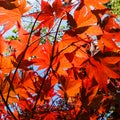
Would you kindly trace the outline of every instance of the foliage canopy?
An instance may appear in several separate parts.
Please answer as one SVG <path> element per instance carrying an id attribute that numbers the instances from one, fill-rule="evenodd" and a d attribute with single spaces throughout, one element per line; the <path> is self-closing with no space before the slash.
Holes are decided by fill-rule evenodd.
<path id="1" fill-rule="evenodd" d="M 2 120 L 6 119 L 11 120 L 94 120 L 106 117 L 111 117 L 111 119 L 116 119 L 120 118 L 120 78 L 120 48 L 118 44 L 120 41 L 120 24 L 116 22 L 115 17 L 105 5 L 110 0 L 83 0 L 79 1 L 63 0 L 65 1 L 57 0 L 51 1 L 51 2 L 43 0 L 39 1 L 39 10 L 32 13 L 28 12 L 33 6 L 28 6 L 26 0 L 0 0 L 0 24 L 3 28 L 0 32 L 0 119 Z M 21 21 L 23 17 L 29 19 L 31 16 L 34 20 L 30 31 L 25 29 Z M 16 26 L 17 31 L 13 31 L 18 35 L 15 37 L 5 39 L 4 34 L 14 26 Z M 68 24 L 66 28 L 62 27 L 64 24 Z"/>

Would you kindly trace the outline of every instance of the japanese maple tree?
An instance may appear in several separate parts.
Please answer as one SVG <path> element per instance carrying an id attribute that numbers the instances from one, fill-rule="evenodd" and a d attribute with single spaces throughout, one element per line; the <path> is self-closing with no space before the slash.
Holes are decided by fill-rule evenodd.
<path id="1" fill-rule="evenodd" d="M 0 120 L 73 120 L 89 120 L 104 119 L 105 116 L 116 120 L 120 118 L 120 48 L 119 44 L 120 40 L 120 25 L 116 20 L 116 15 L 112 14 L 105 5 L 110 0 L 78 0 L 74 1 L 68 0 L 56 0 L 50 1 L 38 0 L 39 8 L 34 12 L 29 11 L 35 6 L 29 6 L 26 0 L 0 0 L 0 25 L 3 29 L 0 32 Z M 29 27 L 29 31 L 23 26 L 22 21 L 25 17 L 28 21 L 31 17 L 33 20 L 32 27 Z M 17 37 L 10 37 L 6 38 L 5 36 L 12 27 L 16 27 L 16 33 Z"/>

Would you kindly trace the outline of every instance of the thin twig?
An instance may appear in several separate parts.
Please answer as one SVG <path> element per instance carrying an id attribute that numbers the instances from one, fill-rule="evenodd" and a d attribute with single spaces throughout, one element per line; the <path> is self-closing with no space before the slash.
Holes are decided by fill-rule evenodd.
<path id="1" fill-rule="evenodd" d="M 26 47 L 24 50 L 24 51 L 17 65 L 14 73 L 12 78 L 10 82 L 10 86 L 8 90 L 7 99 L 6 97 L 6 102 L 8 102 L 9 96 L 11 90 L 12 84 L 14 80 L 16 73 L 24 57 L 26 52 L 29 47 L 29 45 L 31 38 L 34 28 L 35 24 L 36 24 L 37 20 L 41 13 L 39 13 L 36 19 L 35 20 L 35 21 L 31 29 L 31 30 L 28 40 Z"/>
<path id="2" fill-rule="evenodd" d="M 14 119 L 14 120 L 18 120 L 17 119 L 11 110 L 9 106 L 5 100 L 1 90 L 0 89 L 0 93 L 2 100 L 7 108 L 9 112 Z"/>
<path id="3" fill-rule="evenodd" d="M 59 29 L 60 26 L 63 18 L 62 17 L 57 28 L 54 40 L 52 49 L 52 53 L 49 66 L 45 75 L 44 75 L 40 89 L 37 94 L 36 100 L 32 110 L 32 115 L 31 116 L 33 117 L 36 107 L 37 104 L 41 94 L 41 92 L 43 88 L 46 78 L 49 73 L 50 69 L 51 69 L 54 55 L 55 45 L 57 38 L 57 36 Z"/>

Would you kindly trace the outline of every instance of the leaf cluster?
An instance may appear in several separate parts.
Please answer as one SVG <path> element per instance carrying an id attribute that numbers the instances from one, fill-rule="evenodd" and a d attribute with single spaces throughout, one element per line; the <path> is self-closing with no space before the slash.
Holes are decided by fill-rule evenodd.
<path id="1" fill-rule="evenodd" d="M 67 1 L 55 0 L 51 2 L 42 0 L 39 2 L 39 10 L 31 13 L 29 12 L 32 7 L 28 5 L 26 0 L 0 0 L 0 25 L 4 27 L 4 29 L 0 31 L 0 119 L 3 120 L 7 119 L 10 120 L 89 120 L 104 119 L 104 118 L 116 120 L 120 118 L 120 78 L 120 47 L 118 43 L 120 42 L 120 24 L 116 22 L 115 17 L 105 5 L 110 0 L 94 0 L 70 1 L 72 0 Z M 32 18 L 33 22 L 28 31 L 22 24 L 22 18 Z M 4 36 L 12 27 L 16 27 L 14 31 L 16 36 L 5 38 Z M 67 27 L 62 27 L 66 24 Z"/>

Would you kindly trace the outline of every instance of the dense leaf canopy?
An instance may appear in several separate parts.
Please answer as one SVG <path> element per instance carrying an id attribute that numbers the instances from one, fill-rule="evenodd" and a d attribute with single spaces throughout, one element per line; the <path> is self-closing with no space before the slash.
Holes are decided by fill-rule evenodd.
<path id="1" fill-rule="evenodd" d="M 26 0 L 0 0 L 0 26 L 3 28 L 0 32 L 0 120 L 73 120 L 93 120 L 107 118 L 116 119 L 116 120 L 120 118 L 120 66 L 120 48 L 119 44 L 120 40 L 120 24 L 116 21 L 115 17 L 105 5 L 110 0 L 78 0 L 74 1 L 70 0 L 62 0 L 46 1 L 42 0 L 38 1 L 40 7 L 34 12 L 29 11 L 35 6 L 29 6 Z M 9 30 L 15 28 L 14 32 L 17 37 L 5 37 Z M 22 23 L 24 18 L 29 21 L 31 25 L 28 31 Z M 32 21 L 28 20 L 32 17 Z"/>

